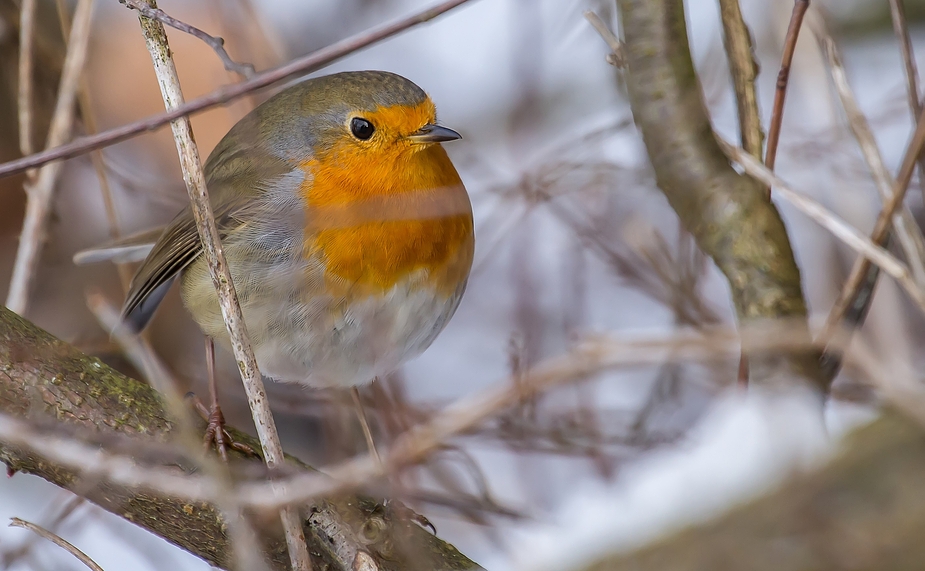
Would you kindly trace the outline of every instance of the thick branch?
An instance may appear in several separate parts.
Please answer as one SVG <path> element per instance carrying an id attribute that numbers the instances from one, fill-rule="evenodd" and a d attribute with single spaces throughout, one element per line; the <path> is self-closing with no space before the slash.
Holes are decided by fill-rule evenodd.
<path id="1" fill-rule="evenodd" d="M 801 571 L 811 569 L 876 569 L 881 571 L 918 570 L 925 559 L 925 496 L 922 492 L 921 475 L 925 469 L 925 435 L 920 424 L 889 410 L 883 418 L 859 430 L 844 442 L 841 454 L 824 468 L 813 474 L 796 477 L 780 489 L 733 511 L 713 522 L 688 529 L 633 553 L 609 556 L 588 567 L 584 571 L 695 571 L 707 569 L 714 571 Z"/>
<path id="2" fill-rule="evenodd" d="M 177 434 L 156 392 L 147 385 L 117 373 L 96 359 L 85 355 L 0 306 L 0 413 L 41 422 L 54 419 L 65 425 L 69 434 L 84 432 L 109 443 L 118 436 L 132 437 L 132 451 L 160 443 L 170 445 Z M 475 569 L 479 567 L 448 544 L 371 499 L 349 495 L 316 504 L 305 526 L 311 553 L 321 569 L 353 569 L 353 558 L 360 552 L 372 557 L 380 570 L 435 569 Z M 228 565 L 232 558 L 224 521 L 214 505 L 182 501 L 152 491 L 142 493 L 102 481 L 92 481 L 27 451 L 0 441 L 0 458 L 11 470 L 32 473 L 83 496 L 111 512 L 137 524 L 217 566 Z M 273 569 L 289 570 L 289 561 L 278 519 L 262 514 L 253 514 L 253 528 L 260 531 L 265 554 Z M 357 541 L 358 530 L 371 521 L 377 531 L 385 521 L 385 530 L 369 543 Z M 262 471 L 262 463 L 238 458 L 232 465 L 243 472 Z M 232 429 L 234 439 L 258 447 L 254 439 Z M 288 458 L 290 467 L 305 469 L 296 459 Z"/>
<path id="3" fill-rule="evenodd" d="M 683 6 L 681 0 L 619 0 L 628 65 L 627 82 L 634 118 L 642 133 L 658 184 L 686 228 L 727 277 L 740 324 L 754 319 L 799 318 L 805 324 L 806 309 L 802 294 L 800 276 L 783 223 L 775 207 L 767 200 L 759 183 L 735 172 L 716 142 L 690 55 Z M 779 356 L 750 352 L 747 340 L 742 342 L 749 356 L 754 382 L 766 382 L 772 379 L 801 378 L 808 380 L 824 392 L 816 356 L 808 353 Z M 810 343 L 808 329 L 804 326 L 797 334 Z"/>

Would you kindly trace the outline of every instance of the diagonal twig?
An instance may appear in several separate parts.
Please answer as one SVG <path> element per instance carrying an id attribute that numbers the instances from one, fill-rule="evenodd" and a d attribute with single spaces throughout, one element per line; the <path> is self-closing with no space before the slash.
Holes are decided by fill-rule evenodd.
<path id="1" fill-rule="evenodd" d="M 595 29 L 608 45 L 611 50 L 611 54 L 608 53 L 607 62 L 618 68 L 623 68 L 626 64 L 623 44 L 610 29 L 604 21 L 594 11 L 585 11 L 584 16 Z"/>
<path id="2" fill-rule="evenodd" d="M 43 152 L 0 164 L 0 177 L 9 176 L 50 162 L 74 157 L 87 152 L 123 141 L 146 131 L 151 131 L 175 120 L 228 102 L 298 74 L 307 74 L 370 45 L 388 38 L 417 25 L 425 23 L 448 11 L 466 3 L 471 0 L 446 0 L 440 4 L 387 24 L 359 33 L 271 70 L 257 74 L 246 81 L 221 88 L 207 95 L 195 99 L 166 112 L 94 135 L 82 137 L 69 144 L 61 145 Z"/>
<path id="3" fill-rule="evenodd" d="M 891 18 L 894 32 L 899 41 L 901 56 L 903 60 L 907 86 L 907 93 L 909 105 L 913 118 L 919 117 L 922 107 L 919 97 L 918 74 L 913 47 L 907 24 L 903 0 L 890 0 Z M 921 177 L 919 182 L 923 198 L 925 198 L 925 177 Z M 925 172 L 925 157 L 920 157 L 919 162 L 920 172 Z"/>
<path id="4" fill-rule="evenodd" d="M 101 567 L 82 551 L 72 544 L 51 531 L 44 528 L 36 524 L 15 517 L 10 520 L 10 527 L 17 527 L 27 529 L 48 540 L 66 550 L 92 571 L 104 571 Z"/>
<path id="5" fill-rule="evenodd" d="M 747 173 L 763 183 L 775 188 L 778 194 L 829 231 L 847 245 L 863 256 L 868 263 L 874 263 L 899 282 L 916 304 L 925 312 L 925 292 L 914 282 L 907 266 L 882 247 L 814 200 L 793 190 L 779 177 L 742 149 L 726 143 L 717 137 L 730 159 L 740 164 Z"/>
<path id="6" fill-rule="evenodd" d="M 827 57 L 835 85 L 848 119 L 849 126 L 857 141 L 873 177 L 882 200 L 886 201 L 892 194 L 895 182 L 886 167 L 872 131 L 852 92 L 836 46 L 832 38 L 821 29 L 817 34 L 821 39 L 822 45 Z M 922 261 L 925 257 L 925 240 L 910 210 L 904 206 L 894 216 L 892 222 L 898 239 L 903 249 L 913 275 L 919 284 L 925 284 L 925 266 Z"/>
<path id="7" fill-rule="evenodd" d="M 244 78 L 251 78 L 255 73 L 255 67 L 249 63 L 236 63 L 229 55 L 224 47 L 224 38 L 213 36 L 191 25 L 172 17 L 159 8 L 151 7 L 138 0 L 119 0 L 120 3 L 134 10 L 151 19 L 157 20 L 163 24 L 198 38 L 211 47 L 222 62 L 226 70 L 240 75 Z"/>

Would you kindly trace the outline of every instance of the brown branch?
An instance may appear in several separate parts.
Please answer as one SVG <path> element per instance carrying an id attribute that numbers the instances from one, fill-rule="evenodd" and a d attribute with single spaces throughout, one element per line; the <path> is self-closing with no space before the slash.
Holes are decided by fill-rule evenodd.
<path id="1" fill-rule="evenodd" d="M 793 333 L 809 345 L 809 334 L 799 272 L 784 225 L 777 210 L 767 199 L 761 184 L 734 171 L 716 142 L 690 55 L 683 4 L 672 0 L 619 0 L 628 63 L 627 84 L 634 118 L 641 131 L 658 184 L 686 228 L 695 238 L 700 248 L 711 256 L 728 280 L 740 325 L 767 319 L 790 318 L 802 323 Z M 743 348 L 748 355 L 751 373 L 756 382 L 805 380 L 824 393 L 829 387 L 821 378 L 816 355 L 808 352 L 798 352 L 785 355 L 750 350 L 748 339 L 743 339 Z"/>
<path id="2" fill-rule="evenodd" d="M 82 137 L 69 144 L 59 146 L 47 151 L 0 164 L 0 177 L 10 176 L 49 162 L 69 158 L 126 140 L 141 133 L 154 130 L 181 117 L 187 116 L 236 99 L 255 91 L 286 79 L 293 75 L 310 73 L 352 53 L 418 25 L 425 23 L 450 10 L 471 0 L 447 0 L 435 6 L 385 25 L 362 32 L 271 70 L 257 74 L 246 81 L 221 88 L 209 94 L 190 101 L 170 111 L 94 135 Z"/>
<path id="3" fill-rule="evenodd" d="M 843 443 L 837 456 L 826 466 L 812 474 L 796 476 L 779 488 L 708 523 L 692 526 L 633 552 L 608 555 L 589 565 L 582 567 L 582 571 L 740 571 L 803 571 L 809 569 L 876 569 L 880 571 L 901 571 L 920 568 L 925 558 L 925 496 L 922 492 L 921 475 L 925 469 L 925 435 L 920 424 L 888 409 L 881 419 L 858 430 Z"/>
<path id="4" fill-rule="evenodd" d="M 825 340 L 836 338 L 836 332 L 843 326 L 849 330 L 861 323 L 866 315 L 872 300 L 873 288 L 880 272 L 867 258 L 859 257 L 855 262 L 850 274 L 831 310 L 819 338 Z M 870 236 L 872 242 L 881 247 L 886 247 L 890 239 L 892 219 L 903 203 L 904 198 L 920 155 L 925 144 L 925 110 L 923 110 L 907 148 L 890 199 L 885 201 Z M 833 378 L 840 365 L 837 351 L 826 348 L 826 358 L 823 364 L 824 374 Z M 837 344 L 843 344 L 840 339 Z"/>
<path id="5" fill-rule="evenodd" d="M 793 57 L 804 16 L 810 5 L 810 0 L 795 0 L 791 18 L 785 38 L 781 64 L 777 79 L 771 118 L 768 133 L 765 164 L 769 169 L 774 170 L 778 145 L 782 122 L 785 99 Z M 767 189 L 768 196 L 771 189 Z"/>
<path id="6" fill-rule="evenodd" d="M 157 445 L 174 447 L 179 434 L 156 391 L 143 383 L 124 377 L 94 358 L 90 358 L 0 306 L 0 413 L 42 424 L 57 419 L 69 439 L 80 433 L 108 443 L 118 451 L 118 439 L 130 437 L 131 443 L 124 448 L 136 453 Z M 52 462 L 36 453 L 0 440 L 0 459 L 12 471 L 30 472 L 83 496 L 111 512 L 145 528 L 213 564 L 226 567 L 233 559 L 225 518 L 212 502 L 182 500 L 154 489 L 144 492 L 106 480 L 85 478 L 80 471 Z M 331 549 L 332 542 L 338 542 L 347 552 L 371 554 L 382 571 L 438 569 L 477 569 L 476 565 L 450 546 L 416 525 L 392 513 L 389 508 L 362 496 L 329 496 L 326 500 L 314 503 L 313 516 L 304 524 L 311 551 L 319 566 L 334 571 L 353 571 L 355 559 L 345 560 Z M 260 537 L 261 550 L 274 570 L 290 569 L 282 531 L 258 510 L 246 513 Z M 375 517 L 389 524 L 383 535 L 365 546 L 355 538 L 364 525 Z M 262 472 L 260 462 L 237 456 L 232 464 L 238 476 Z M 255 439 L 230 428 L 235 440 L 257 447 Z M 305 470 L 304 464 L 289 456 L 285 470 Z M 176 468 L 176 462 L 166 461 L 159 466 Z"/>
<path id="7" fill-rule="evenodd" d="M 753 49 L 751 35 L 742 15 L 738 0 L 720 0 L 720 11 L 724 34 L 724 42 L 736 97 L 739 126 L 742 147 L 756 158 L 761 158 L 763 147 L 763 137 L 755 83 L 758 73 L 758 66 Z"/>
<path id="8" fill-rule="evenodd" d="M 917 118 L 921 114 L 922 106 L 919 98 L 918 77 L 917 66 L 906 19 L 903 0 L 890 0 L 891 18 L 894 31 L 900 44 L 900 50 L 905 72 L 909 105 L 913 118 Z M 925 177 L 922 177 L 919 182 L 923 198 L 925 198 Z M 925 157 L 919 157 L 920 172 L 925 172 Z"/>
<path id="9" fill-rule="evenodd" d="M 138 12 L 148 18 L 198 38 L 212 48 L 222 62 L 224 67 L 227 71 L 239 74 L 244 78 L 251 78 L 255 73 L 255 67 L 249 63 L 238 63 L 231 59 L 224 47 L 224 38 L 213 36 L 191 25 L 172 17 L 159 8 L 149 6 L 138 0 L 119 0 L 120 3 Z"/>

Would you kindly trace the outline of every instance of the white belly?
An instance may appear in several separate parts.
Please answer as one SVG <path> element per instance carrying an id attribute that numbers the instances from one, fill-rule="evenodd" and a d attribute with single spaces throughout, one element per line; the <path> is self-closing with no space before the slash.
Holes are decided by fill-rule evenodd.
<path id="1" fill-rule="evenodd" d="M 300 383 L 317 387 L 352 386 L 365 383 L 394 371 L 406 361 L 419 355 L 430 345 L 454 313 L 461 298 L 464 286 L 448 298 L 422 286 L 423 276 L 414 276 L 397 284 L 383 295 L 353 299 L 349 304 L 304 287 L 304 267 L 281 275 L 278 268 L 274 278 L 268 278 L 266 272 L 251 272 L 250 275 L 263 275 L 262 280 L 240 280 L 232 268 L 248 331 L 262 374 L 279 381 Z M 182 296 L 188 305 L 192 299 L 201 305 L 206 298 L 211 311 L 192 312 L 203 331 L 228 348 L 230 343 L 210 279 L 205 279 L 205 263 L 200 259 L 187 269 L 182 279 Z"/>

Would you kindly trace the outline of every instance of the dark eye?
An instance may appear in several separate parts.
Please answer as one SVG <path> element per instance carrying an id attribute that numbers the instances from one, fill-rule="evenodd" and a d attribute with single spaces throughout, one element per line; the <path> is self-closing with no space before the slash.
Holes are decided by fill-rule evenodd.
<path id="1" fill-rule="evenodd" d="M 371 138 L 376 128 L 368 121 L 362 118 L 356 117 L 351 120 L 350 127 L 352 134 L 358 139 L 363 140 L 367 140 Z"/>

